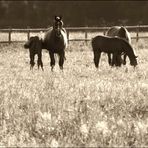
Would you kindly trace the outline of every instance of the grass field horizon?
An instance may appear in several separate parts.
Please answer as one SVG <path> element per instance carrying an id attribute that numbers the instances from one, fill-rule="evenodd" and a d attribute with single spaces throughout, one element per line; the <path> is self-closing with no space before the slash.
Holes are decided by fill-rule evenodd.
<path id="1" fill-rule="evenodd" d="M 36 64 L 32 71 L 30 71 L 29 58 L 29 51 L 23 48 L 23 44 L 0 44 L 0 100 L 0 146 L 16 146 L 23 147 L 27 146 L 31 147 L 50 147 L 74 147 L 78 146 L 89 147 L 124 146 L 148 146 L 148 99 L 148 57 L 148 45 L 146 40 L 139 40 L 139 42 L 132 41 L 132 45 L 135 49 L 138 56 L 138 65 L 135 69 L 129 64 L 129 60 L 127 60 L 127 65 L 120 68 L 111 68 L 108 64 L 106 55 L 102 54 L 99 68 L 97 71 L 93 62 L 93 55 L 91 46 L 89 42 L 86 44 L 82 42 L 70 42 L 66 52 L 66 59 L 63 72 L 59 69 L 57 58 L 56 59 L 56 65 L 53 72 L 51 72 L 49 55 L 47 51 L 43 49 L 43 57 L 44 71 L 38 70 Z"/>

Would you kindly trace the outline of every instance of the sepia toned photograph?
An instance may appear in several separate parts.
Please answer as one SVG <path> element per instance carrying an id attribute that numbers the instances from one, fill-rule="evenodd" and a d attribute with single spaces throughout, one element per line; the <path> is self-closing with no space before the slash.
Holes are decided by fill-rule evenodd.
<path id="1" fill-rule="evenodd" d="M 94 0 L 8 0 L 1 0 L 0 3 L 0 147 L 31 147 L 35 148 L 44 147 L 58 148 L 65 147 L 99 147 L 103 148 L 110 147 L 148 147 L 148 1 L 144 1 Z"/>

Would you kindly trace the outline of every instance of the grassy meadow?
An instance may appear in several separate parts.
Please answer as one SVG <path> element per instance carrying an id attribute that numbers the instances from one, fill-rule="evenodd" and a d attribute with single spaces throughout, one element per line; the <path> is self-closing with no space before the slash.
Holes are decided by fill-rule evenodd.
<path id="1" fill-rule="evenodd" d="M 36 64 L 32 71 L 30 70 L 29 57 L 29 51 L 23 48 L 23 44 L 0 44 L 0 134 L 0 146 L 16 146 L 21 147 L 26 146 L 38 147 L 42 146 L 61 147 L 74 147 L 78 146 L 89 147 L 95 147 L 100 146 L 104 147 L 109 146 L 134 146 L 148 146 L 148 47 L 147 40 L 142 39 L 137 43 L 133 41 L 132 44 L 138 56 L 138 65 L 135 69 L 129 65 L 129 60 L 127 60 L 127 65 L 120 68 L 111 68 L 108 64 L 106 55 L 102 53 L 99 70 L 96 70 L 93 61 L 93 55 L 90 43 L 76 42 L 70 42 L 68 47 L 66 50 L 66 59 L 63 72 L 58 68 L 58 59 L 56 56 L 56 65 L 53 72 L 51 72 L 49 55 L 47 51 L 43 49 L 43 57 L 44 71 L 38 70 Z"/>

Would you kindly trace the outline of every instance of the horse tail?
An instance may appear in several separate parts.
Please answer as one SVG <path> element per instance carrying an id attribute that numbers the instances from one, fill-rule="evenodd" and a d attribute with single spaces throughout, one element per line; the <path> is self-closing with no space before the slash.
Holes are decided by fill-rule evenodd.
<path id="1" fill-rule="evenodd" d="M 131 44 L 131 38 L 130 34 L 126 29 L 126 37 L 127 41 Z"/>
<path id="2" fill-rule="evenodd" d="M 95 38 L 92 38 L 91 40 L 91 44 L 94 51 L 94 42 Z"/>
<path id="3" fill-rule="evenodd" d="M 93 39 L 92 37 L 91 44 L 94 52 L 95 51 L 97 50 L 97 40 L 96 42 L 97 37 L 94 37 Z"/>

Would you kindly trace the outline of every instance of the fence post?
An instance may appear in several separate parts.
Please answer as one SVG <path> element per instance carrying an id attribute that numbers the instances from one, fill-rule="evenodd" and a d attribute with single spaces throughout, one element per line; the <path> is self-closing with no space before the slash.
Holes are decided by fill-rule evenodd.
<path id="1" fill-rule="evenodd" d="M 139 34 L 140 24 L 137 28 L 136 37 L 136 42 L 138 42 L 139 38 Z"/>
<path id="2" fill-rule="evenodd" d="M 87 39 L 88 37 L 87 30 L 85 30 L 85 42 L 87 45 Z"/>
<path id="3" fill-rule="evenodd" d="M 67 30 L 67 34 L 68 44 L 69 42 L 69 30 Z"/>
<path id="4" fill-rule="evenodd" d="M 29 29 L 30 27 L 28 25 L 27 29 L 28 29 L 27 34 L 27 38 L 29 41 L 30 35 L 30 30 Z"/>
<path id="5" fill-rule="evenodd" d="M 104 36 L 106 34 L 106 30 L 104 30 L 103 33 Z"/>
<path id="6" fill-rule="evenodd" d="M 8 39 L 10 41 L 8 41 L 10 45 L 11 41 L 11 34 L 12 30 L 10 26 L 9 28 L 9 32 Z"/>

